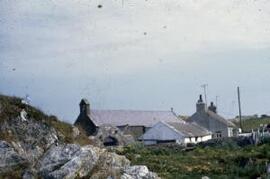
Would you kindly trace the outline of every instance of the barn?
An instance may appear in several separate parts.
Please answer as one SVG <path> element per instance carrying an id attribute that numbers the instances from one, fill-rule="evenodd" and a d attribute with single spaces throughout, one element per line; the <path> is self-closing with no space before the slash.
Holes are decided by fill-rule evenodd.
<path id="1" fill-rule="evenodd" d="M 126 134 L 130 134 L 136 138 L 140 137 L 143 134 L 150 128 L 154 126 L 157 122 L 161 121 L 170 122 L 178 122 L 182 120 L 177 117 L 173 110 L 163 111 L 150 111 L 128 110 L 90 110 L 90 104 L 87 99 L 82 99 L 80 103 L 80 113 L 77 119 L 73 125 L 79 126 L 86 131 L 87 135 L 95 135 L 98 131 L 99 127 L 103 125 L 111 125 L 117 127 Z"/>

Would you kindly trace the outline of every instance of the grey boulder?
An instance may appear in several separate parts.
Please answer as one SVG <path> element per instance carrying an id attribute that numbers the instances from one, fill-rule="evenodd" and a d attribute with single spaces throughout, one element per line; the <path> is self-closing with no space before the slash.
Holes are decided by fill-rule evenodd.
<path id="1" fill-rule="evenodd" d="M 97 151 L 96 153 L 97 148 L 90 146 L 81 147 L 75 144 L 65 144 L 67 145 L 56 146 L 52 147 L 48 150 L 40 161 L 38 165 L 39 171 L 40 176 L 47 178 L 68 178 L 83 177 L 89 174 L 89 173 L 93 168 L 97 161 L 99 157 Z"/>
<path id="2" fill-rule="evenodd" d="M 127 168 L 124 172 L 124 173 L 121 177 L 121 179 L 159 179 L 159 177 L 154 173 L 149 171 L 147 167 L 145 166 L 137 165 L 135 166 L 131 166 Z"/>
<path id="3" fill-rule="evenodd" d="M 9 172 L 16 168 L 24 168 L 26 167 L 28 163 L 26 159 L 19 155 L 9 143 L 5 141 L 0 141 L 0 173 L 4 173 Z"/>

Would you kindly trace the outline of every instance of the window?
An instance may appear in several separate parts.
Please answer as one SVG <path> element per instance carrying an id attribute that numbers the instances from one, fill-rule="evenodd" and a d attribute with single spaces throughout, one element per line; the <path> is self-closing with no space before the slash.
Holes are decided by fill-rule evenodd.
<path id="1" fill-rule="evenodd" d="M 216 134 L 216 138 L 221 138 L 222 136 L 222 132 L 221 131 L 217 131 Z"/>

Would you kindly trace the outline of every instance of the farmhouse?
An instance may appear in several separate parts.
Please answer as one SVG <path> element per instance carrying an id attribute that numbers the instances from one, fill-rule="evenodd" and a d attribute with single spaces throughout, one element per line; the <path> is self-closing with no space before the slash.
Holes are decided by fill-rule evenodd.
<path id="1" fill-rule="evenodd" d="M 184 122 L 166 122 L 160 121 L 151 128 L 144 134 L 138 139 L 142 141 L 147 145 L 150 145 L 162 143 L 174 143 L 181 144 L 196 143 L 206 141 L 212 138 L 212 136 L 211 132 L 195 124 L 188 123 L 183 121 Z"/>
<path id="2" fill-rule="evenodd" d="M 90 104 L 87 99 L 82 99 L 80 103 L 80 113 L 77 119 L 73 125 L 79 126 L 86 131 L 87 135 L 95 135 L 98 131 L 99 127 L 103 125 L 111 125 L 117 127 L 126 134 L 130 134 L 137 138 L 143 134 L 150 128 L 160 121 L 171 122 L 178 122 L 180 121 L 172 110 L 164 111 L 146 111 L 124 110 L 90 110 Z"/>
<path id="3" fill-rule="evenodd" d="M 203 102 L 202 95 L 200 95 L 200 97 L 196 105 L 196 111 L 192 116 L 187 119 L 187 122 L 194 123 L 195 123 L 200 126 L 203 127 L 212 132 L 212 138 L 232 137 L 236 128 L 236 126 L 231 122 L 227 120 L 221 116 L 217 114 L 216 106 L 214 106 L 213 101 L 211 104 L 207 110 L 207 108 L 205 103 Z"/>

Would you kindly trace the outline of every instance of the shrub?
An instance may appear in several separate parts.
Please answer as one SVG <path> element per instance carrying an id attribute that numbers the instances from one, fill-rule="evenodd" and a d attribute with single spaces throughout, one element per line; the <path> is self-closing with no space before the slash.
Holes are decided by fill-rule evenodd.
<path id="1" fill-rule="evenodd" d="M 225 146 L 230 146 L 228 147 L 221 147 L 220 144 L 205 147 L 201 146 L 197 147 L 192 151 L 186 151 L 176 150 L 176 148 L 161 146 L 142 147 L 130 146 L 126 147 L 122 150 L 122 154 L 125 154 L 130 159 L 132 164 L 146 165 L 153 171 L 158 173 L 163 178 L 200 178 L 203 176 L 207 176 L 211 178 L 252 178 L 260 176 L 266 176 L 265 163 L 269 162 L 270 144 L 265 144 L 258 146 L 252 146 L 250 145 L 241 147 L 228 144 L 228 145 L 223 142 Z M 136 157 L 137 154 L 141 157 Z"/>

